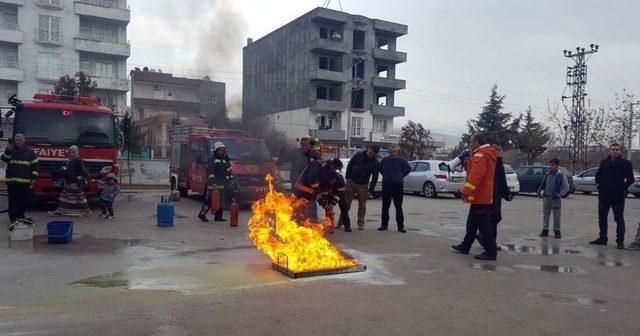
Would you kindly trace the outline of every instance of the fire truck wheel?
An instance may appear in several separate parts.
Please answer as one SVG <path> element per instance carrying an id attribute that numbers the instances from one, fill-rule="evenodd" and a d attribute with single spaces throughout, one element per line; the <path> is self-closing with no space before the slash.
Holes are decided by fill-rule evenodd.
<path id="1" fill-rule="evenodd" d="M 188 189 L 183 187 L 178 187 L 178 191 L 179 191 L 181 197 L 187 197 L 188 195 Z"/>

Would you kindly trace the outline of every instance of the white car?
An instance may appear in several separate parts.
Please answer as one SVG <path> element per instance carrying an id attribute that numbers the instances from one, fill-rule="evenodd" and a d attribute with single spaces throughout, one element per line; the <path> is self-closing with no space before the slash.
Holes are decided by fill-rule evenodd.
<path id="1" fill-rule="evenodd" d="M 378 181 L 374 189 L 374 191 L 373 196 L 377 198 L 381 195 L 382 187 L 382 175 L 379 175 Z M 347 166 L 350 160 L 350 158 L 339 158 L 343 165 L 343 168 L 338 172 L 344 177 L 345 177 Z"/>
<path id="2" fill-rule="evenodd" d="M 504 167 L 506 177 L 507 185 L 512 195 L 519 193 L 520 189 L 520 185 L 517 174 L 516 173 L 514 169 L 509 165 L 505 164 Z"/>
<path id="3" fill-rule="evenodd" d="M 420 193 L 429 198 L 435 198 L 442 193 L 448 193 L 452 194 L 456 197 L 460 197 L 466 174 L 465 172 L 450 172 L 445 162 L 434 160 L 419 160 L 408 162 L 412 170 L 404 180 L 404 192 Z"/>

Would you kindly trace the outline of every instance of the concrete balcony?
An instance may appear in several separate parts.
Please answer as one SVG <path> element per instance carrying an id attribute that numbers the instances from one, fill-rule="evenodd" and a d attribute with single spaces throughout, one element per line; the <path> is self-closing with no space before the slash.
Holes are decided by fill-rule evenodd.
<path id="1" fill-rule="evenodd" d="M 346 103 L 340 101 L 336 101 L 320 99 L 315 99 L 310 101 L 310 108 L 314 110 L 327 111 L 337 112 L 341 112 L 346 110 Z"/>
<path id="2" fill-rule="evenodd" d="M 310 45 L 309 49 L 314 52 L 323 52 L 335 54 L 340 54 L 349 52 L 349 47 L 347 43 L 343 41 L 334 40 L 318 38 L 318 39 L 313 40 L 308 44 Z"/>
<path id="3" fill-rule="evenodd" d="M 0 0 L 0 3 L 5 4 L 15 5 L 22 6 L 24 5 L 24 0 Z"/>
<path id="4" fill-rule="evenodd" d="M 407 61 L 407 54 L 403 52 L 387 50 L 382 49 L 378 48 L 374 48 L 372 53 L 374 58 L 386 61 L 393 63 L 402 63 Z"/>
<path id="5" fill-rule="evenodd" d="M 53 31 L 43 30 L 36 28 L 34 30 L 34 42 L 45 45 L 55 47 L 59 47 L 63 46 L 63 33 L 60 31 Z"/>
<path id="6" fill-rule="evenodd" d="M 400 138 L 400 134 L 398 133 L 393 133 L 375 132 L 371 132 L 370 135 L 370 141 L 372 142 L 387 143 L 399 143 Z"/>
<path id="7" fill-rule="evenodd" d="M 310 12 L 309 15 L 312 21 L 321 22 L 329 22 L 339 24 L 343 24 L 347 23 L 350 19 L 349 14 L 339 11 L 319 7 Z"/>
<path id="8" fill-rule="evenodd" d="M 371 107 L 371 111 L 372 115 L 376 116 L 393 117 L 403 117 L 405 114 L 405 109 L 404 107 L 392 106 L 372 105 Z"/>
<path id="9" fill-rule="evenodd" d="M 349 73 L 345 72 L 334 71 L 322 69 L 311 70 L 309 75 L 311 80 L 313 81 L 334 82 L 338 82 L 342 83 L 348 81 Z"/>
<path id="10" fill-rule="evenodd" d="M 63 0 L 34 0 L 34 4 L 37 6 L 47 9 L 54 10 L 62 10 L 64 9 L 64 5 Z"/>
<path id="11" fill-rule="evenodd" d="M 406 88 L 406 81 L 404 80 L 396 79 L 392 79 L 380 77 L 373 77 L 372 80 L 372 85 L 375 87 L 386 89 L 395 90 L 402 90 Z"/>
<path id="12" fill-rule="evenodd" d="M 342 141 L 346 139 L 346 132 L 342 130 L 331 130 L 313 129 L 309 129 L 309 135 L 315 138 L 317 138 L 323 141 Z"/>
<path id="13" fill-rule="evenodd" d="M 130 10 L 116 2 L 112 1 L 98 0 L 75 0 L 75 14 L 81 15 L 102 18 L 126 23 L 130 22 Z"/>
<path id="14" fill-rule="evenodd" d="M 373 19 L 373 25 L 374 29 L 396 36 L 400 36 L 408 34 L 408 26 L 406 25 L 391 22 L 377 19 Z"/>
<path id="15" fill-rule="evenodd" d="M 125 91 L 125 92 L 130 90 L 130 81 L 126 79 L 113 78 L 99 77 L 92 77 L 93 80 L 96 81 L 97 87 L 96 89 L 112 90 L 117 91 Z"/>
<path id="16" fill-rule="evenodd" d="M 7 81 L 14 81 L 19 82 L 24 80 L 24 77 L 23 70 L 15 68 L 16 67 L 9 67 L 8 68 L 6 64 L 0 64 L 0 80 Z"/>
<path id="17" fill-rule="evenodd" d="M 13 24 L 4 23 L 0 23 L 0 41 L 19 44 L 23 43 L 24 37 L 19 25 Z"/>
<path id="18" fill-rule="evenodd" d="M 129 43 L 120 43 L 116 41 L 106 41 L 104 37 L 92 36 L 88 36 L 81 34 L 75 38 L 75 49 L 79 51 L 118 56 L 126 57 L 130 57 L 130 47 Z"/>

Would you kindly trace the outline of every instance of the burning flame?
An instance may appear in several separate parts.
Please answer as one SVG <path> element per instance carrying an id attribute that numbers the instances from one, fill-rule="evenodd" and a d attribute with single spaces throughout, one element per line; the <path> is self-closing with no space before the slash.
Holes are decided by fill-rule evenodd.
<path id="1" fill-rule="evenodd" d="M 268 255 L 274 263 L 284 266 L 295 272 L 355 266 L 357 263 L 344 255 L 324 237 L 323 230 L 329 219 L 325 218 L 324 226 L 307 220 L 302 223 L 296 222 L 294 216 L 296 210 L 304 204 L 304 200 L 275 191 L 273 184 L 273 179 L 272 175 L 267 175 L 264 180 L 268 183 L 269 191 L 264 197 L 253 204 L 252 209 L 253 214 L 248 223 L 249 231 L 249 238 L 258 249 Z"/>

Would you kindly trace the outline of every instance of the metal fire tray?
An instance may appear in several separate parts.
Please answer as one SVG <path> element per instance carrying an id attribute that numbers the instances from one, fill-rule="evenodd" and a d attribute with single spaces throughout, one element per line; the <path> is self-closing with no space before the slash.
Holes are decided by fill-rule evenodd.
<path id="1" fill-rule="evenodd" d="M 299 272 L 288 269 L 285 265 L 280 265 L 272 262 L 272 268 L 294 279 L 310 277 L 331 275 L 349 273 L 358 272 L 362 272 L 366 270 L 366 265 L 358 264 L 354 266 L 342 267 L 337 268 L 316 270 L 300 271 Z"/>

